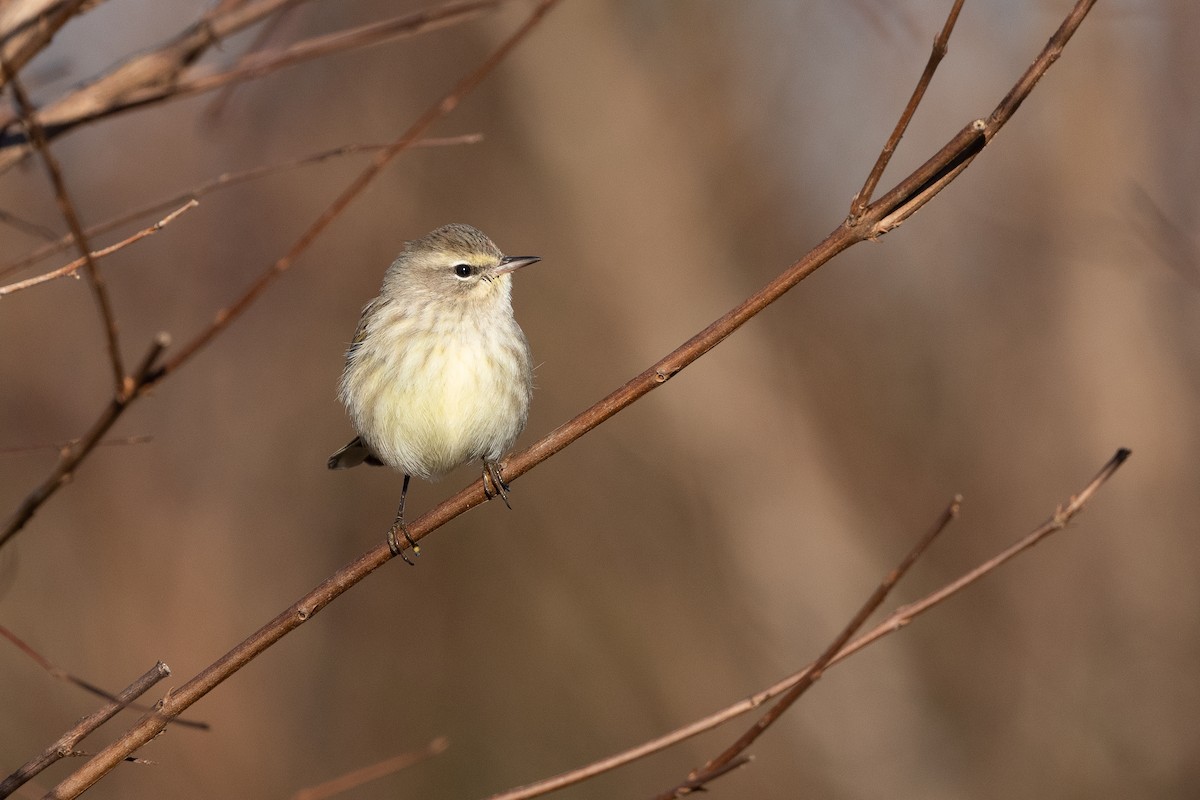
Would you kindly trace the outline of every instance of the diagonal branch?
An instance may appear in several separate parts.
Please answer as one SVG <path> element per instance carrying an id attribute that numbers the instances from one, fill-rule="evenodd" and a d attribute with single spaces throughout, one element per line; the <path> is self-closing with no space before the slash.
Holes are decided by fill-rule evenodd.
<path id="1" fill-rule="evenodd" d="M 79 742 L 134 701 L 157 683 L 170 674 L 170 669 L 161 661 L 103 706 L 82 719 L 55 742 L 0 782 L 0 798 L 6 798 L 46 768 L 64 757 L 77 754 L 75 749 Z"/>
<path id="2" fill-rule="evenodd" d="M 153 224 L 116 243 L 89 253 L 90 263 L 112 254 L 157 232 L 185 212 L 199 205 L 197 200 L 193 199 Z M 79 269 L 89 263 L 89 259 L 80 258 L 52 271 L 4 286 L 0 286 L 0 298 L 68 275 L 75 275 Z"/>
<path id="3" fill-rule="evenodd" d="M 292 795 L 291 800 L 324 800 L 405 769 L 445 752 L 449 745 L 449 740 L 443 736 L 438 736 L 421 749 L 396 755 L 371 765 L 358 769 L 316 785 L 298 791 Z"/>
<path id="4" fill-rule="evenodd" d="M 176 207 L 216 191 L 294 169 L 349 155 L 379 152 L 387 148 L 388 144 L 349 144 L 279 163 L 254 167 L 243 171 L 223 173 L 180 194 L 164 199 L 154 201 L 88 228 L 84 232 L 90 237 L 106 233 L 140 218 Z M 54 233 L 55 241 L 49 242 L 0 268 L 0 277 L 25 268 L 49 256 L 68 248 L 72 242 L 70 234 L 58 239 Z M 476 133 L 457 136 L 423 138 L 414 143 L 413 147 L 440 147 L 475 144 L 483 140 L 483 134 Z"/>
<path id="5" fill-rule="evenodd" d="M 898 565 L 889 572 L 839 634 L 807 669 L 803 677 L 794 684 L 772 708 L 731 745 L 707 763 L 702 769 L 693 771 L 685 781 L 657 796 L 657 800 L 668 800 L 696 791 L 702 790 L 707 782 L 721 775 L 734 762 L 804 694 L 822 676 L 824 671 L 865 622 L 880 606 L 894 587 L 949 524 L 958 517 L 962 500 L 958 495 L 945 508 L 937 521 L 907 554 Z"/>
<path id="6" fill-rule="evenodd" d="M 10 74 L 15 75 L 43 49 L 47 46 L 54 36 L 73 16 L 86 10 L 85 5 L 97 6 L 104 0 L 47 0 L 39 13 L 21 20 L 16 28 L 4 32 L 4 40 L 0 47 L 0 58 L 7 63 L 11 72 L 0 73 L 0 88 L 7 84 Z"/>
<path id="7" fill-rule="evenodd" d="M 497 6 L 506 0 L 464 0 L 355 28 L 306 40 L 279 51 L 255 54 L 224 72 L 190 75 L 189 70 L 202 55 L 225 38 L 277 11 L 306 0 L 258 0 L 228 11 L 215 10 L 155 50 L 134 57 L 56 101 L 45 105 L 36 117 L 51 140 L 87 123 L 168 100 L 177 99 L 258 77 L 305 60 L 438 29 L 468 21 Z M 30 154 L 29 143 L 11 135 L 0 139 L 0 172 L 7 169 Z M 9 128 L 17 119 L 0 114 L 0 132 Z"/>
<path id="8" fill-rule="evenodd" d="M 1084 489 L 1056 511 L 1049 520 L 1007 548 L 957 579 L 913 603 L 900 607 L 869 631 L 844 647 L 830 660 L 826 667 L 837 664 L 866 647 L 908 625 L 912 620 L 955 595 L 1052 534 L 1064 528 L 1131 454 L 1127 449 L 1119 449 Z M 649 756 L 718 727 L 742 715 L 761 707 L 767 702 L 789 691 L 807 676 L 812 665 L 749 697 L 660 737 L 571 771 L 491 796 L 486 800 L 528 800 L 575 784 Z"/>
<path id="9" fill-rule="evenodd" d="M 148 385 L 151 370 L 170 341 L 168 334 L 160 333 L 155 338 L 138 368 L 130 377 L 127 389 L 115 395 L 87 433 L 74 444 L 65 449 L 51 473 L 32 491 L 24 499 L 0 531 L 0 549 L 16 535 L 32 517 L 38 508 L 69 480 L 79 464 L 103 439 L 106 434 L 129 406 Z"/>
<path id="10" fill-rule="evenodd" d="M 13 94 L 28 135 L 42 159 L 52 184 L 59 209 L 85 262 L 85 269 L 103 324 L 114 380 L 114 395 L 119 396 L 128 388 L 120 351 L 117 323 L 104 279 L 92 254 L 74 203 L 66 186 L 60 166 L 50 150 L 45 132 L 19 80 L 6 61 L 0 61 L 0 69 Z"/>
<path id="11" fill-rule="evenodd" d="M 903 111 L 894 130 L 884 146 L 864 185 L 852 202 L 849 217 L 852 221 L 857 219 L 866 207 L 894 152 L 907 128 L 921 101 L 937 67 L 948 51 L 948 41 L 961 10 L 964 0 L 955 0 L 941 31 L 935 39 L 930 56 L 906 107 Z"/>

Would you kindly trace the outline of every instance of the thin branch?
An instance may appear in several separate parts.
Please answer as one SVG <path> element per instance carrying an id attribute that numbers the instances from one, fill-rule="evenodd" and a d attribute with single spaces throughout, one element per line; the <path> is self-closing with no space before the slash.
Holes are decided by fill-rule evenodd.
<path id="1" fill-rule="evenodd" d="M 0 298 L 22 290 L 63 277 L 76 274 L 77 270 L 86 265 L 112 254 L 157 232 L 185 212 L 199 205 L 197 200 L 193 199 L 150 226 L 139 231 L 123 240 L 96 251 L 89 252 L 89 259 L 81 258 L 49 272 L 4 286 L 0 286 Z"/>
<path id="2" fill-rule="evenodd" d="M 44 129 L 37 120 L 35 112 L 19 80 L 6 61 L 0 61 L 0 69 L 12 92 L 28 135 L 42 159 L 54 189 L 57 204 L 85 263 L 85 270 L 103 323 L 107 347 L 114 378 L 114 396 L 125 392 L 127 382 L 119 346 L 117 323 L 104 279 L 94 258 L 73 201 L 67 188 L 60 166 L 50 150 Z"/>
<path id="3" fill-rule="evenodd" d="M 889 572 L 843 629 L 808 668 L 804 676 L 791 687 L 775 705 L 731 745 L 698 770 L 693 770 L 684 781 L 657 796 L 657 800 L 669 800 L 703 788 L 706 783 L 722 774 L 724 769 L 737 759 L 801 697 L 823 674 L 826 668 L 874 612 L 878 609 L 897 583 L 952 521 L 958 517 L 962 500 L 957 495 L 943 511 L 937 521 L 907 554 L 896 567 Z"/>
<path id="4" fill-rule="evenodd" d="M 842 648 L 826 667 L 837 664 L 866 647 L 908 625 L 912 620 L 955 595 L 1052 534 L 1063 529 L 1130 455 L 1130 451 L 1122 447 L 1102 468 L 1083 490 L 1057 509 L 1049 520 L 1007 548 L 957 579 L 917 601 L 898 608 L 868 632 Z M 644 758 L 711 730 L 760 707 L 790 690 L 807 676 L 812 664 L 755 694 L 694 722 L 632 748 L 562 774 L 491 796 L 486 800 L 526 800 L 553 792 Z"/>
<path id="5" fill-rule="evenodd" d="M 1096 0 L 1078 0 L 1072 9 L 1035 60 L 989 117 L 986 123 L 989 141 L 1012 116 L 1032 91 L 1051 65 L 1059 58 L 1066 44 L 1095 4 Z"/>
<path id="6" fill-rule="evenodd" d="M 275 35 L 295 9 L 295 6 L 282 9 L 270 17 L 260 28 L 255 35 L 254 39 L 247 48 L 238 64 L 239 66 L 248 55 L 260 52 Z M 222 115 L 237 87 L 233 84 L 222 88 L 208 104 L 204 112 L 204 119 L 209 124 L 215 124 Z"/>
<path id="7" fill-rule="evenodd" d="M 985 123 L 976 120 L 953 138 L 939 153 L 880 200 L 870 204 L 857 224 L 843 223 L 812 250 L 751 297 L 644 372 L 511 459 L 503 468 L 509 482 L 536 466 L 641 397 L 661 385 L 712 348 L 843 249 L 887 232 L 947 186 L 986 144 Z M 56 798 L 76 797 L 162 730 L 164 718 L 177 715 L 394 556 L 386 543 L 381 543 L 335 573 L 163 700 L 158 714 L 143 719 L 58 786 L 49 796 Z M 419 540 L 445 523 L 486 500 L 482 480 L 475 481 L 408 525 L 413 540 Z M 516 34 L 505 42 L 485 65 L 489 70 L 526 35 L 555 4 L 557 0 L 543 0 Z M 1067 41 L 1077 24 L 1063 27 L 1047 47 Z M 483 69 L 463 84 L 472 88 L 483 76 Z M 197 348 L 207 342 L 212 334 L 206 332 L 193 341 Z M 459 99 L 455 95 L 442 104 L 452 109 Z M 210 331 L 221 330 L 224 320 L 219 316 Z M 259 290 L 257 283 L 245 297 L 253 298 Z M 313 228 L 323 228 L 328 210 Z M 240 301 L 230 308 L 240 312 L 244 307 Z M 1087 0 L 1079 0 L 1077 8 L 1093 4 Z M 1050 63 L 1039 58 L 1043 73 Z M 290 262 L 287 256 L 279 262 L 286 267 Z M 990 129 L 990 136 L 999 130 L 998 126 Z"/>
<path id="8" fill-rule="evenodd" d="M 52 139 L 90 122 L 154 104 L 212 90 L 237 82 L 256 78 L 302 61 L 460 24 L 496 7 L 507 0 L 463 0 L 407 15 L 301 41 L 281 51 L 258 54 L 223 72 L 193 75 L 185 74 L 195 61 L 218 41 L 298 0 L 260 0 L 242 7 L 209 15 L 157 49 L 135 57 L 38 111 L 37 119 Z M 0 172 L 28 156 L 29 144 L 14 137 L 0 148 Z M 17 120 L 0 115 L 0 130 L 6 129 Z"/>
<path id="9" fill-rule="evenodd" d="M 326 601 L 309 607 L 298 603 L 180 687 L 163 698 L 156 712 L 142 718 L 121 737 L 97 754 L 52 790 L 47 796 L 60 799 L 76 797 L 163 730 L 167 720 L 181 713 L 288 632 L 301 624 L 325 605 Z M 465 96 L 476 87 L 533 31 L 559 0 L 541 0 L 521 25 L 478 67 L 457 84 L 449 94 L 424 114 L 404 135 L 376 157 L 375 162 L 338 197 L 273 270 L 282 265 L 284 269 L 370 181 L 400 151 L 409 146 L 434 122 L 453 111 Z M 225 325 L 219 316 L 212 326 L 184 350 L 191 355 Z M 270 280 L 268 273 L 235 306 L 240 312 Z M 365 572 L 356 579 L 346 582 L 340 592 L 336 588 L 337 577 L 333 578 L 331 599 L 365 576 Z M 173 367 L 158 371 L 156 380 L 168 374 L 187 359 L 172 360 Z"/>
<path id="10" fill-rule="evenodd" d="M 6 210 L 0 209 L 0 222 L 26 234 L 51 242 L 56 241 L 60 238 L 58 232 L 48 227 L 32 221 L 24 219 Z M 69 244 L 71 240 L 69 234 L 65 238 Z"/>
<path id="11" fill-rule="evenodd" d="M 424 748 L 394 756 L 369 766 L 353 771 L 315 786 L 303 789 L 294 794 L 290 800 L 323 800 L 348 791 L 362 785 L 408 768 L 445 752 L 449 745 L 448 738 L 440 736 L 428 743 Z"/>
<path id="12" fill-rule="evenodd" d="M 314 59 L 433 31 L 463 23 L 497 7 L 503 0 L 470 0 L 466 2 L 453 2 L 437 8 L 370 23 L 354 28 L 313 37 L 294 43 L 283 49 L 249 54 L 230 69 L 209 74 L 202 74 L 180 81 L 164 93 L 156 87 L 146 89 L 145 101 L 137 93 L 127 99 L 124 107 L 116 107 L 106 115 L 160 100 L 180 98 L 193 94 L 207 92 L 233 84 L 258 78 L 278 70 Z"/>
<path id="13" fill-rule="evenodd" d="M 154 685 L 171 673 L 164 662 L 158 662 L 155 666 L 103 706 L 83 718 L 44 751 L 26 763 L 0 782 L 0 798 L 6 798 L 47 767 L 66 756 L 75 755 L 78 743 L 123 709 L 127 707 Z"/>
<path id="14" fill-rule="evenodd" d="M 1143 239 L 1156 253 L 1163 262 L 1194 289 L 1200 289 L 1200 249 L 1192 237 L 1178 221 L 1169 216 L 1160 204 L 1141 185 L 1134 185 L 1131 199 L 1142 219 L 1134 219 L 1138 231 Z"/>
<path id="15" fill-rule="evenodd" d="M 256 167 L 244 171 L 224 173 L 187 191 L 162 200 L 155 201 L 88 228 L 85 232 L 90 238 L 105 233 L 141 218 L 176 207 L 190 200 L 197 200 L 212 192 L 294 169 L 319 163 L 329 159 L 350 155 L 379 152 L 387 148 L 388 144 L 349 144 L 276 164 Z M 69 247 L 73 240 L 69 234 L 51 242 L 0 268 L 0 277 L 19 270 Z M 481 133 L 456 136 L 422 138 L 411 147 L 438 147 L 476 144 L 484 139 Z"/>
<path id="16" fill-rule="evenodd" d="M 73 439 L 62 443 L 55 443 L 37 444 L 8 447 L 0 447 L 0 455 L 9 455 L 46 450 L 55 450 L 61 454 L 76 446 L 80 443 L 81 439 Z M 143 444 L 153 442 L 153 436 L 145 434 L 141 434 L 132 436 L 106 439 L 97 443 L 97 447 Z"/>
<path id="17" fill-rule="evenodd" d="M 99 443 L 132 402 L 148 384 L 150 371 L 165 348 L 169 345 L 170 337 L 164 333 L 159 333 L 155 338 L 138 368 L 131 377 L 126 389 L 114 397 L 89 430 L 76 445 L 64 452 L 48 477 L 26 496 L 0 532 L 0 549 L 16 535 L 32 517 L 38 508 L 69 480 L 77 466 Z"/>
<path id="18" fill-rule="evenodd" d="M 856 220 L 868 204 L 874 191 L 921 101 L 937 67 L 948 51 L 948 42 L 962 7 L 964 0 L 955 0 L 941 31 L 935 39 L 930 56 L 914 90 L 893 131 L 884 146 L 864 185 L 852 202 L 849 215 L 851 220 Z"/>
<path id="19" fill-rule="evenodd" d="M 55 34 L 74 16 L 84 10 L 85 5 L 97 6 L 103 0 L 65 0 L 65 2 L 47 4 L 47 9 L 35 17 L 23 21 L 19 29 L 10 32 L 0 49 L 0 59 L 7 63 L 11 72 L 0 73 L 0 88 L 7 84 L 10 75 L 15 75 L 35 56 L 49 44 Z M 13 52 L 8 52 L 9 46 L 15 42 L 16 46 Z"/>

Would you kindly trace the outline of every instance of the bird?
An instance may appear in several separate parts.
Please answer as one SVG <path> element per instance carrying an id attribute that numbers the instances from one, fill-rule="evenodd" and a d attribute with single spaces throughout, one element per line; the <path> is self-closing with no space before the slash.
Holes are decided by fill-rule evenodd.
<path id="1" fill-rule="evenodd" d="M 379 295 L 365 304 L 346 354 L 338 394 L 357 436 L 327 459 L 328 469 L 347 469 L 361 464 L 390 466 L 404 475 L 399 505 L 387 539 L 390 550 L 411 565 L 395 535 L 401 532 L 415 556 L 421 552 L 404 525 L 405 502 L 411 477 L 431 481 L 472 460 L 481 459 L 485 496 L 500 496 L 509 508 L 509 488 L 500 471 L 499 460 L 508 452 L 526 425 L 533 386 L 533 363 L 526 336 L 514 318 L 511 300 L 513 272 L 542 260 L 536 256 L 506 256 L 484 233 L 468 224 L 446 224 L 418 239 L 407 242 L 385 273 Z"/>

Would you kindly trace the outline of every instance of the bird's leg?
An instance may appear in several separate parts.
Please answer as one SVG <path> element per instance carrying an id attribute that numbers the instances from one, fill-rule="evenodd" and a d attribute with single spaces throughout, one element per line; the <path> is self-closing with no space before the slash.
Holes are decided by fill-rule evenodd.
<path id="1" fill-rule="evenodd" d="M 483 483 L 485 497 L 489 500 L 497 496 L 501 497 L 507 508 L 512 509 L 508 499 L 510 487 L 503 479 L 497 462 L 484 460 Z"/>
<path id="2" fill-rule="evenodd" d="M 414 555 L 420 556 L 420 548 L 411 537 L 403 521 L 405 502 L 410 478 L 409 474 L 405 474 L 400 501 L 396 516 L 392 526 L 387 534 L 387 542 L 393 556 L 398 555 L 410 566 L 415 564 L 404 553 L 398 542 L 396 535 L 397 530 L 401 531 L 406 541 L 411 548 Z"/>

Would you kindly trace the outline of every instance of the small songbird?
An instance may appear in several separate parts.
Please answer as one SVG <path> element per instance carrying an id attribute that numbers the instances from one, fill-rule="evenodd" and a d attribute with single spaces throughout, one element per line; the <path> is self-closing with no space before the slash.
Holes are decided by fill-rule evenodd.
<path id="1" fill-rule="evenodd" d="M 489 498 L 499 495 L 508 506 L 508 488 L 496 463 L 509 450 L 526 424 L 532 389 L 532 361 L 526 337 L 514 318 L 511 302 L 512 272 L 541 260 L 532 256 L 505 256 L 485 234 L 466 224 L 449 224 L 407 244 L 386 271 L 379 296 L 365 305 L 348 351 L 338 394 L 358 435 L 328 459 L 329 469 L 349 468 L 362 463 L 390 466 L 404 474 L 400 503 L 387 539 L 392 551 L 411 564 L 395 537 L 400 530 L 416 555 L 420 551 L 404 526 L 404 505 L 411 476 L 433 481 L 469 460 L 482 459 L 485 492 Z"/>

